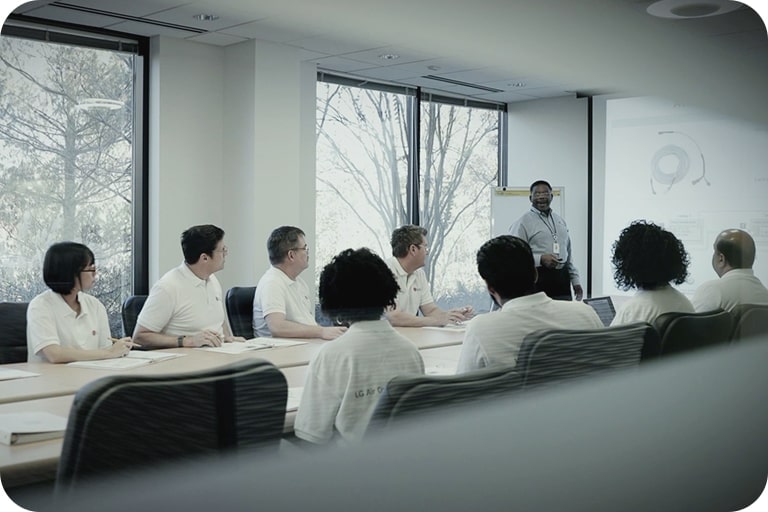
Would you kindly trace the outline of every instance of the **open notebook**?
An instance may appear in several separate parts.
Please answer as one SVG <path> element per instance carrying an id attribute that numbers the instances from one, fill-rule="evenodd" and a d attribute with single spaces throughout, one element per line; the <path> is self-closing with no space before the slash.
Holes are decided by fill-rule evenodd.
<path id="1" fill-rule="evenodd" d="M 614 305 L 610 296 L 604 296 L 602 297 L 596 297 L 583 299 L 583 302 L 590 305 L 596 312 L 605 326 L 609 326 L 616 314 Z"/>
<path id="2" fill-rule="evenodd" d="M 0 442 L 7 445 L 21 444 L 30 442 L 63 437 L 67 424 L 67 418 L 45 412 L 23 412 L 0 414 Z"/>
<path id="3" fill-rule="evenodd" d="M 186 355 L 181 353 L 169 352 L 139 351 L 131 350 L 126 357 L 98 360 L 82 361 L 78 361 L 67 363 L 68 366 L 83 368 L 99 369 L 120 370 L 135 368 L 156 362 L 168 360 Z"/>

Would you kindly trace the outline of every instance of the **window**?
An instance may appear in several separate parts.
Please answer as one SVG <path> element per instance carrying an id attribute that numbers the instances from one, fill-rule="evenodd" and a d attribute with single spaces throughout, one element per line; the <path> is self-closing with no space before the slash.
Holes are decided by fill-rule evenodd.
<path id="1" fill-rule="evenodd" d="M 95 253 L 98 275 L 96 285 L 91 291 L 107 308 L 113 335 L 121 335 L 120 309 L 123 300 L 133 292 L 136 258 L 133 251 L 135 237 L 143 235 L 134 215 L 136 177 L 142 167 L 135 157 L 137 134 L 142 132 L 135 125 L 142 84 L 134 82 L 136 76 L 141 77 L 141 58 L 136 53 L 137 45 L 103 40 L 104 46 L 124 47 L 128 50 L 89 47 L 78 44 L 56 43 L 16 36 L 22 34 L 46 33 L 49 40 L 56 40 L 46 30 L 5 25 L 0 40 L 0 246 L 0 280 L 3 284 L 0 301 L 28 301 L 47 287 L 42 279 L 43 256 L 52 243 L 67 240 L 84 243 Z M 79 38 L 68 32 L 58 34 L 59 38 L 74 41 Z"/>
<path id="2" fill-rule="evenodd" d="M 316 167 L 317 197 L 316 203 L 317 231 L 315 262 L 317 276 L 334 255 L 346 248 L 367 247 L 386 258 L 390 255 L 389 238 L 393 229 L 408 222 L 407 196 L 408 178 L 408 166 L 407 95 L 318 81 L 317 136 L 317 163 Z"/>
<path id="3" fill-rule="evenodd" d="M 430 242 L 430 255 L 425 265 L 436 303 L 445 309 L 472 304 L 476 311 L 488 311 L 490 304 L 487 289 L 477 273 L 475 258 L 477 251 L 490 236 L 490 190 L 498 181 L 499 110 L 450 104 L 434 101 L 421 101 L 420 193 L 420 224 L 427 229 Z"/>
<path id="4" fill-rule="evenodd" d="M 477 250 L 490 234 L 490 188 L 497 183 L 500 173 L 499 144 L 503 106 L 460 101 L 427 95 L 422 99 L 413 90 L 367 83 L 363 86 L 345 78 L 322 76 L 317 85 L 317 250 L 315 258 L 316 277 L 333 255 L 345 248 L 367 246 L 385 258 L 391 255 L 389 240 L 392 230 L 403 224 L 414 223 L 424 226 L 429 232 L 430 255 L 425 268 L 436 301 L 443 309 L 472 303 L 477 311 L 488 310 L 490 303 L 486 290 L 476 271 L 475 256 Z"/>

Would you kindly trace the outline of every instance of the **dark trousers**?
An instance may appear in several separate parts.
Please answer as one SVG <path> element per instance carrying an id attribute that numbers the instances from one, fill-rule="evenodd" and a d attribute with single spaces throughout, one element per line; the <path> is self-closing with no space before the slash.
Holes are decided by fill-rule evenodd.
<path id="1" fill-rule="evenodd" d="M 536 290 L 545 292 L 546 295 L 556 300 L 572 300 L 570 278 L 567 268 L 557 269 L 551 269 L 541 266 L 536 268 L 538 273 L 538 279 L 536 285 Z"/>

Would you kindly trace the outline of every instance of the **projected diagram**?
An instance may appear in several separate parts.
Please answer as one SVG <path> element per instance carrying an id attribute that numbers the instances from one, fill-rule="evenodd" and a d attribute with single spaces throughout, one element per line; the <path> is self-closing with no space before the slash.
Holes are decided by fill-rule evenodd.
<path id="1" fill-rule="evenodd" d="M 651 160 L 651 170 L 650 185 L 652 194 L 657 195 L 657 186 L 654 186 L 654 181 L 658 183 L 658 193 L 666 193 L 676 184 L 683 183 L 689 173 L 696 173 L 696 170 L 691 171 L 691 158 L 689 154 L 693 148 L 683 142 L 686 140 L 692 143 L 699 155 L 701 164 L 696 177 L 691 180 L 691 185 L 695 186 L 702 180 L 709 186 L 711 185 L 706 176 L 706 163 L 704 155 L 699 145 L 694 138 L 683 132 L 676 130 L 664 130 L 657 133 L 672 141 L 672 142 L 661 147 L 656 151 Z"/>

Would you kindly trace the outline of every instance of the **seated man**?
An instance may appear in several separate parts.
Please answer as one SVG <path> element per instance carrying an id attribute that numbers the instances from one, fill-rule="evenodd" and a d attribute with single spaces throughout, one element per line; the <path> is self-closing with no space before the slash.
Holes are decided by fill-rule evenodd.
<path id="1" fill-rule="evenodd" d="M 697 312 L 710 311 L 720 309 L 730 311 L 739 304 L 768 304 L 768 290 L 754 274 L 753 267 L 756 252 L 754 240 L 747 232 L 739 229 L 730 229 L 721 232 L 716 238 L 712 260 L 712 267 L 720 279 L 705 282 L 696 291 L 692 300 L 693 306 Z"/>
<path id="2" fill-rule="evenodd" d="M 375 406 L 388 381 L 399 374 L 424 374 L 424 364 L 417 347 L 409 340 L 398 333 L 383 317 L 384 309 L 394 304 L 398 286 L 384 261 L 368 249 L 363 248 L 357 250 L 347 249 L 336 256 L 323 270 L 320 277 L 319 292 L 322 311 L 339 323 L 350 324 L 349 330 L 338 338 L 324 345 L 310 365 L 294 428 L 297 437 L 315 443 L 326 443 L 337 431 L 342 441 L 355 442 L 363 436 Z"/>
<path id="3" fill-rule="evenodd" d="M 393 231 L 391 241 L 393 256 L 386 262 L 394 275 L 400 290 L 397 296 L 395 308 L 388 311 L 387 316 L 392 325 L 416 327 L 429 326 L 443 326 L 451 323 L 455 324 L 471 318 L 474 312 L 471 306 L 444 311 L 434 303 L 423 267 L 429 251 L 426 238 L 427 229 L 413 225 L 406 225 Z M 420 310 L 423 316 L 416 316 Z"/>
<path id="4" fill-rule="evenodd" d="M 514 366 L 524 337 L 531 332 L 546 329 L 589 329 L 602 328 L 603 324 L 593 308 L 581 302 L 558 301 L 547 296 L 543 291 L 536 292 L 537 273 L 531 248 L 523 239 L 509 235 L 501 235 L 485 243 L 477 252 L 477 268 L 493 300 L 501 309 L 475 318 L 467 327 L 458 364 L 459 373 L 491 366 Z"/>
<path id="5" fill-rule="evenodd" d="M 322 327 L 316 323 L 314 315 L 314 305 L 310 297 L 309 288 L 299 276 L 309 265 L 309 248 L 305 240 L 305 234 L 300 228 L 289 226 L 282 226 L 272 231 L 267 243 L 268 254 L 271 266 L 258 282 L 254 296 L 253 311 L 253 321 L 254 335 L 258 337 L 311 338 L 334 339 L 345 331 L 347 327 Z"/>
<path id="6" fill-rule="evenodd" d="M 224 267 L 227 249 L 223 242 L 224 231 L 213 225 L 192 226 L 181 234 L 181 244 L 184 260 L 182 264 L 166 273 L 153 287 L 137 319 L 137 324 L 133 334 L 133 341 L 145 348 L 220 346 L 222 342 L 245 341 L 240 337 L 233 337 L 226 322 L 220 283 L 213 274 Z"/>

